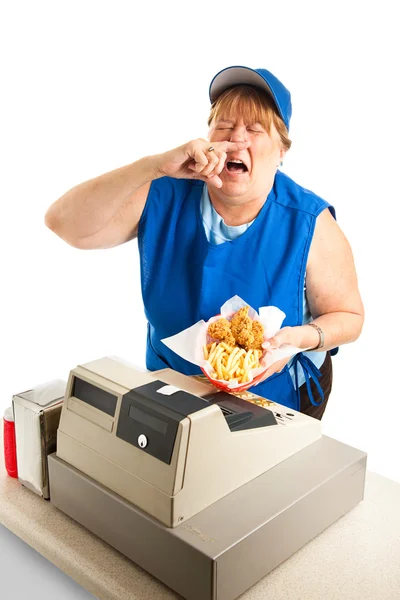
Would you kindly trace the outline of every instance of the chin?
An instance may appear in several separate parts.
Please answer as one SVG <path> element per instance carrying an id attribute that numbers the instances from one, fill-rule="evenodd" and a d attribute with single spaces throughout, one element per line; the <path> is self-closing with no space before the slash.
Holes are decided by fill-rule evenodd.
<path id="1" fill-rule="evenodd" d="M 238 198 L 238 199 L 246 194 L 248 190 L 248 186 L 244 185 L 239 182 L 227 182 L 223 181 L 223 185 L 220 189 L 221 192 L 228 196 L 232 198 Z"/>

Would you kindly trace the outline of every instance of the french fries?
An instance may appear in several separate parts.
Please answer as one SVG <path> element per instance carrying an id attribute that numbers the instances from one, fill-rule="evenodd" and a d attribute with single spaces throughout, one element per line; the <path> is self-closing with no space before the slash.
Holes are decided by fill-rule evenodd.
<path id="1" fill-rule="evenodd" d="M 249 373 L 253 368 L 257 368 L 261 366 L 259 362 L 262 352 L 256 349 L 252 349 L 247 351 L 237 346 L 231 346 L 223 342 L 203 345 L 204 359 L 208 361 L 214 370 L 211 374 L 212 378 L 228 381 L 235 379 L 240 384 L 250 381 Z"/>

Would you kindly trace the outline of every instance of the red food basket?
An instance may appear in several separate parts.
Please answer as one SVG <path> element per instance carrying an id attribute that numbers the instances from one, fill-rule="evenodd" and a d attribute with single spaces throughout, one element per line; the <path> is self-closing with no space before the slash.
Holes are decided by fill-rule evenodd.
<path id="1" fill-rule="evenodd" d="M 232 392 L 237 393 L 241 392 L 246 391 L 257 383 L 261 380 L 267 368 L 267 366 L 264 371 L 260 373 L 250 382 L 245 382 L 247 383 L 240 384 L 236 387 L 229 387 L 227 382 L 223 383 L 222 381 L 211 378 L 204 368 L 200 367 L 202 371 L 209 381 L 216 387 L 223 391 L 228 393 Z"/>
<path id="2" fill-rule="evenodd" d="M 227 382 L 223 382 L 220 380 L 216 380 L 210 377 L 206 370 L 202 367 L 200 367 L 202 371 L 207 378 L 213 385 L 219 389 L 228 393 L 231 392 L 238 393 L 246 391 L 260 381 L 263 377 L 268 367 L 265 367 L 265 369 L 255 377 L 254 377 L 252 381 L 241 384 L 235 387 L 230 387 Z M 207 323 L 208 327 L 212 323 L 219 319 L 222 316 L 219 314 L 211 318 Z M 212 339 L 207 333 L 206 343 L 208 344 L 214 342 L 219 343 L 220 340 Z M 232 315 L 225 318 L 230 321 L 234 313 L 232 313 Z M 260 359 L 260 361 L 264 358 L 266 353 L 265 351 Z"/>

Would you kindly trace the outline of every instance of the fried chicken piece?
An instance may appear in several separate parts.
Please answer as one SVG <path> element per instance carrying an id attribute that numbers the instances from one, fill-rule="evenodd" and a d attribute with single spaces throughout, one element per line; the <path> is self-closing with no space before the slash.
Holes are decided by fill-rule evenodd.
<path id="1" fill-rule="evenodd" d="M 264 340 L 264 329 L 262 324 L 258 321 L 253 320 L 252 325 L 252 332 L 254 339 L 253 343 L 251 347 L 252 349 L 263 350 L 262 348 L 262 344 Z"/>
<path id="2" fill-rule="evenodd" d="M 211 337 L 218 339 L 222 339 L 230 332 L 231 326 L 230 322 L 226 318 L 221 318 L 214 322 L 210 324 L 208 328 L 208 332 Z"/>
<path id="3" fill-rule="evenodd" d="M 247 350 L 251 348 L 254 341 L 254 337 L 252 331 L 252 319 L 248 315 L 249 306 L 240 309 L 236 312 L 232 318 L 231 323 L 231 330 L 234 337 L 237 343 L 238 344 Z"/>
<path id="4" fill-rule="evenodd" d="M 208 334 L 213 338 L 218 339 L 226 343 L 231 346 L 235 346 L 235 339 L 231 331 L 231 324 L 228 320 L 224 318 L 220 318 L 219 320 L 211 324 L 208 328 Z"/>
<path id="5" fill-rule="evenodd" d="M 248 311 L 249 307 L 247 306 L 240 309 L 236 312 L 232 318 L 231 323 L 231 330 L 234 337 L 236 338 L 238 334 L 244 330 L 248 330 L 250 333 L 252 329 L 252 319 L 248 315 Z"/>
<path id="6" fill-rule="evenodd" d="M 254 337 L 251 330 L 246 329 L 242 329 L 236 333 L 236 340 L 237 344 L 241 346 L 247 351 L 252 348 L 253 348 L 254 341 Z"/>

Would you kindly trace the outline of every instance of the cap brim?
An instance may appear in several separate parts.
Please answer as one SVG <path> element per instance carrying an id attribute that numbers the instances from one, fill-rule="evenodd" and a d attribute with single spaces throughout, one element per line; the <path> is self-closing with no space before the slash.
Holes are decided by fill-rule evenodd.
<path id="1" fill-rule="evenodd" d="M 231 87 L 236 85 L 245 84 L 261 88 L 269 94 L 276 104 L 273 92 L 262 76 L 261 76 L 255 71 L 247 67 L 236 66 L 234 67 L 229 67 L 219 72 L 213 79 L 210 85 L 209 94 L 211 102 L 212 103 L 220 96 L 222 92 Z"/>

